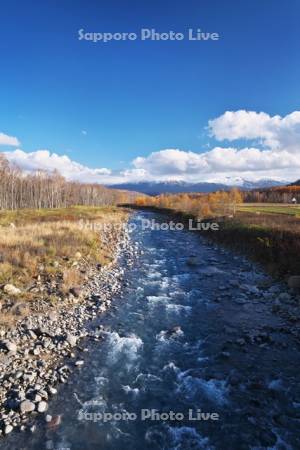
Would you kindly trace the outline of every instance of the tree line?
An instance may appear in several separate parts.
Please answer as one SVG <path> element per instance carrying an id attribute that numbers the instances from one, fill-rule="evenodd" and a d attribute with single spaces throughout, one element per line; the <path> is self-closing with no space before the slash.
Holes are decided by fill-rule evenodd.
<path id="1" fill-rule="evenodd" d="M 219 191 L 207 194 L 201 193 L 164 194 L 153 197 L 139 196 L 135 198 L 135 204 L 139 206 L 149 206 L 161 208 L 166 208 L 186 213 L 188 213 L 200 218 L 218 215 L 219 216 L 235 214 L 236 205 L 243 202 L 243 198 L 241 192 L 236 188 L 234 188 L 229 191 Z"/>
<path id="2" fill-rule="evenodd" d="M 294 197 L 299 204 L 300 202 L 300 185 L 294 185 L 282 186 L 270 188 L 261 189 L 257 189 L 249 191 L 243 192 L 243 197 L 245 202 L 256 203 L 256 202 L 261 203 L 291 203 Z"/>
<path id="3" fill-rule="evenodd" d="M 112 205 L 130 201 L 130 193 L 111 189 L 105 187 L 96 183 L 89 184 L 67 181 L 57 170 L 50 173 L 41 170 L 31 174 L 26 174 L 16 166 L 9 163 L 3 154 L 0 153 L 0 209 L 14 210 L 21 208 L 59 208 L 77 205 L 98 206 Z"/>

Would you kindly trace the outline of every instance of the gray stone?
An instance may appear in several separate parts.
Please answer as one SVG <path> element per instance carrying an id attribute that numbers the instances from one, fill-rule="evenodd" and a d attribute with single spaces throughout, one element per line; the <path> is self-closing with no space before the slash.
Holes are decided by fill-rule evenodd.
<path id="1" fill-rule="evenodd" d="M 79 360 L 75 362 L 75 366 L 79 367 L 84 365 L 84 361 L 83 360 Z"/>
<path id="2" fill-rule="evenodd" d="M 40 401 L 38 404 L 38 405 L 37 409 L 39 413 L 43 413 L 48 409 L 48 405 L 46 401 Z"/>
<path id="3" fill-rule="evenodd" d="M 51 321 L 56 321 L 58 320 L 58 316 L 56 312 L 54 311 L 50 311 L 48 316 Z"/>
<path id="4" fill-rule="evenodd" d="M 75 297 L 78 298 L 80 297 L 82 291 L 81 290 L 79 287 L 72 287 L 69 292 Z"/>
<path id="5" fill-rule="evenodd" d="M 21 413 L 26 413 L 31 412 L 35 410 L 35 404 L 32 402 L 28 400 L 23 400 L 20 405 L 20 409 Z"/>
<path id="6" fill-rule="evenodd" d="M 57 393 L 57 389 L 51 386 L 48 387 L 49 394 L 54 395 L 58 394 Z"/>
<path id="7" fill-rule="evenodd" d="M 4 340 L 2 344 L 3 344 L 8 352 L 16 353 L 17 351 L 17 347 L 16 343 L 15 343 L 12 341 Z"/>
<path id="8" fill-rule="evenodd" d="M 9 434 L 12 430 L 13 432 L 13 426 L 11 424 L 7 424 L 4 429 L 4 431 L 5 435 Z"/>
<path id="9" fill-rule="evenodd" d="M 69 333 L 68 333 L 66 337 L 66 341 L 71 347 L 75 347 L 77 343 L 77 337 Z"/>
<path id="10" fill-rule="evenodd" d="M 11 284 L 6 284 L 3 289 L 5 293 L 9 295 L 16 296 L 20 295 L 22 291 L 18 288 Z"/>

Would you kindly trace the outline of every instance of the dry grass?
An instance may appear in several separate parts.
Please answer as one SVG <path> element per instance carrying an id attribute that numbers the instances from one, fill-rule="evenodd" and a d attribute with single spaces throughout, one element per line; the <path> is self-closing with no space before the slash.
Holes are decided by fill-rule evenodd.
<path id="1" fill-rule="evenodd" d="M 300 235 L 300 216 L 286 213 L 263 212 L 261 211 L 250 212 L 246 210 L 244 211 L 238 211 L 236 215 L 236 219 L 240 222 L 250 227 L 254 227 L 267 230 L 287 231 L 295 234 L 296 235 Z"/>
<path id="2" fill-rule="evenodd" d="M 269 272 L 278 276 L 285 278 L 291 275 L 299 275 L 300 271 L 300 217 L 294 213 L 295 210 L 292 206 L 292 213 L 287 212 L 289 208 L 278 204 L 275 209 L 273 204 L 264 204 L 259 206 L 253 205 L 240 208 L 234 217 L 226 219 L 221 225 L 220 232 L 210 235 L 214 240 L 248 254 L 256 260 L 263 264 Z M 280 208 L 286 208 L 283 213 Z"/>
<path id="3" fill-rule="evenodd" d="M 26 225 L 30 223 L 34 224 L 44 222 L 56 222 L 60 221 L 75 222 L 81 219 L 95 220 L 104 219 L 108 216 L 114 216 L 120 213 L 119 207 L 100 207 L 78 206 L 74 207 L 53 209 L 23 209 L 12 211 L 0 211 L 0 225 L 4 226 L 8 226 L 12 223 L 17 226 Z"/>
<path id="4" fill-rule="evenodd" d="M 82 276 L 76 264 L 88 263 L 105 265 L 112 260 L 113 249 L 116 239 L 116 235 L 112 238 L 105 233 L 100 233 L 95 225 L 108 224 L 119 224 L 125 220 L 128 213 L 121 209 L 109 207 L 105 208 L 76 207 L 68 209 L 52 210 L 23 210 L 11 212 L 0 211 L 0 301 L 3 305 L 0 322 L 6 321 L 9 323 L 14 322 L 14 317 L 18 317 L 20 309 L 15 308 L 15 301 L 31 303 L 42 294 L 30 289 L 37 283 L 54 282 L 58 284 L 61 292 L 67 293 L 71 287 L 81 285 L 83 281 Z M 1 286 L 10 283 L 22 290 L 22 294 L 16 300 L 4 293 Z M 77 252 L 81 255 L 79 262 Z M 21 308 L 25 312 L 26 308 Z"/>
<path id="5" fill-rule="evenodd" d="M 56 261 L 60 263 L 64 260 L 74 258 L 75 252 L 80 252 L 85 258 L 97 261 L 100 244 L 100 240 L 96 233 L 89 230 L 81 230 L 79 224 L 71 222 L 62 221 L 54 222 L 23 225 L 16 228 L 4 227 L 0 230 L 0 256 L 1 260 L 0 271 L 0 279 L 2 283 L 14 282 L 18 285 L 21 284 L 37 274 L 38 266 L 40 263 L 47 267 Z"/>
<path id="6" fill-rule="evenodd" d="M 69 290 L 73 287 L 78 287 L 83 281 L 83 277 L 81 273 L 76 269 L 75 268 L 71 268 L 69 269 L 65 269 L 63 275 L 62 291 L 65 293 L 69 292 Z"/>

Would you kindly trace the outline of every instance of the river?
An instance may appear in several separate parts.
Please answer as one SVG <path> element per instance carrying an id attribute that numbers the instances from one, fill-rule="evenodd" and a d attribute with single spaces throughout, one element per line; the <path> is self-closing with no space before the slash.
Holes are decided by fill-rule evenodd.
<path id="1" fill-rule="evenodd" d="M 281 317 L 273 312 L 274 301 L 285 293 L 285 286 L 273 281 L 257 266 L 243 257 L 210 243 L 200 234 L 187 231 L 157 231 L 141 229 L 141 219 L 146 218 L 161 220 L 159 216 L 146 212 L 134 214 L 131 221 L 137 227 L 130 235 L 137 253 L 132 261 L 123 256 L 120 261 L 124 268 L 124 288 L 118 298 L 114 299 L 113 308 L 99 318 L 90 326 L 98 340 L 88 339 L 82 344 L 86 351 L 79 353 L 84 365 L 72 374 L 67 384 L 60 387 L 58 396 L 50 403 L 49 414 L 61 421 L 56 427 L 39 418 L 35 433 L 13 433 L 1 441 L 1 449 L 91 450 L 194 449 L 238 450 L 249 449 L 300 449 L 299 423 L 300 415 L 300 390 L 297 381 L 300 364 L 297 344 Z"/>

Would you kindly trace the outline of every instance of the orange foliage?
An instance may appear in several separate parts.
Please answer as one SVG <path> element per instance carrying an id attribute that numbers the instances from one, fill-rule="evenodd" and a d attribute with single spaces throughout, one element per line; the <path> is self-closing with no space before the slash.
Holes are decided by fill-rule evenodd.
<path id="1" fill-rule="evenodd" d="M 226 215 L 234 213 L 236 204 L 243 201 L 241 193 L 238 189 L 235 188 L 230 191 L 219 191 L 207 194 L 200 193 L 164 194 L 153 197 L 136 197 L 135 204 L 139 206 L 152 206 L 154 207 L 171 209 L 179 212 L 190 213 L 199 218 L 210 217 L 220 215 Z"/>

